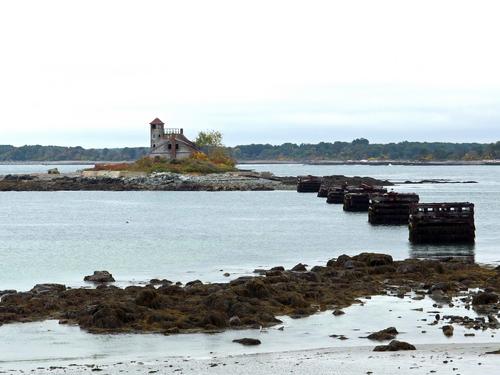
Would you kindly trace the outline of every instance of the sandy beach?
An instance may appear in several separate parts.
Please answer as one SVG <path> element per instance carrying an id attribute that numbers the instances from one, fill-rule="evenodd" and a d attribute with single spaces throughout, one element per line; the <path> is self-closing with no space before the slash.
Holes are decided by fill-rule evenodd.
<path id="1" fill-rule="evenodd" d="M 33 372 L 40 374 L 76 374 L 96 372 L 104 374 L 138 373 L 177 374 L 265 374 L 275 375 L 296 373 L 297 374 L 381 374 L 385 375 L 400 374 L 458 374 L 465 375 L 477 373 L 486 374 L 497 374 L 500 364 L 498 354 L 484 354 L 488 352 L 498 350 L 500 345 L 492 344 L 443 344 L 439 345 L 419 345 L 415 351 L 388 353 L 376 353 L 372 351 L 373 346 L 368 346 L 259 354 L 193 359 L 188 357 L 162 358 L 148 362 L 131 361 L 99 366 L 89 363 L 62 367 L 38 366 L 28 370 L 3 370 L 2 373 L 15 374 Z"/>

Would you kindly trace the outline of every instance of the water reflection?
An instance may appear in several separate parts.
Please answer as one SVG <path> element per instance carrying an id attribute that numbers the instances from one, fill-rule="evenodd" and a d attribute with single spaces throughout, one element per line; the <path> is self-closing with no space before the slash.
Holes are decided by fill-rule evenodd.
<path id="1" fill-rule="evenodd" d="M 452 259 L 460 260 L 469 263 L 475 263 L 475 244 L 455 244 L 451 245 L 443 244 L 433 245 L 411 244 L 410 247 L 410 258 L 417 259 L 433 259 L 437 260 Z"/>

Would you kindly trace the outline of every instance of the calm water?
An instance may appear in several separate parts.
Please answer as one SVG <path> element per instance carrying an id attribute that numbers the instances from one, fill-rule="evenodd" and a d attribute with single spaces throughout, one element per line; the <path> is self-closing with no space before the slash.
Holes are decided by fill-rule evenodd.
<path id="1" fill-rule="evenodd" d="M 108 269 L 120 283 L 141 282 L 156 277 L 187 281 L 199 278 L 205 281 L 222 280 L 224 272 L 230 272 L 234 277 L 249 272 L 256 268 L 280 265 L 290 266 L 302 261 L 312 266 L 344 253 L 353 254 L 363 251 L 375 251 L 389 253 L 399 259 L 411 256 L 421 256 L 435 252 L 435 248 L 409 245 L 407 227 L 374 227 L 368 224 L 366 213 L 345 213 L 339 205 L 329 205 L 312 194 L 300 194 L 293 192 L 5 192 L 0 194 L 0 289 L 27 289 L 40 282 L 60 282 L 75 286 L 82 284 L 82 277 L 98 269 Z M 459 180 L 477 180 L 478 184 L 412 185 L 397 186 L 396 190 L 418 192 L 423 202 L 442 201 L 470 201 L 476 204 L 477 241 L 475 247 L 449 246 L 437 248 L 442 253 L 475 254 L 476 261 L 492 263 L 499 262 L 498 244 L 500 240 L 500 167 L 426 167 L 265 165 L 258 168 L 286 175 L 311 173 L 325 175 L 331 174 L 366 175 L 399 180 L 429 178 L 447 178 Z"/>
<path id="2" fill-rule="evenodd" d="M 255 268 L 283 265 L 288 267 L 302 261 L 312 265 L 324 262 L 343 253 L 353 254 L 365 251 L 389 252 L 396 258 L 442 253 L 474 256 L 478 262 L 496 263 L 500 261 L 498 246 L 500 242 L 500 167 L 429 167 L 258 165 L 255 169 L 270 170 L 279 175 L 315 174 L 320 175 L 338 174 L 371 176 L 396 180 L 443 178 L 455 180 L 477 180 L 478 184 L 416 185 L 396 186 L 396 190 L 418 192 L 422 201 L 470 201 L 476 204 L 477 241 L 474 247 L 453 246 L 435 247 L 409 246 L 407 227 L 369 226 L 366 213 L 344 213 L 340 205 L 329 205 L 315 195 L 287 192 L 0 192 L 0 289 L 28 289 L 38 282 L 59 282 L 74 286 L 82 285 L 83 276 L 99 269 L 110 270 L 121 285 L 157 277 L 186 281 L 198 278 L 205 281 L 224 280 L 223 273 L 230 272 L 232 278 L 249 273 Z M 431 328 L 426 335 L 419 334 L 428 315 L 411 309 L 422 306 L 425 312 L 431 309 L 432 301 L 412 301 L 376 296 L 364 306 L 351 306 L 343 317 L 334 318 L 329 311 L 296 321 L 284 316 L 285 331 L 230 331 L 215 335 L 90 335 L 75 327 L 61 326 L 54 321 L 24 324 L 9 324 L 0 327 L 0 369 L 16 368 L 31 371 L 40 366 L 112 362 L 134 360 L 155 361 L 177 355 L 199 357 L 257 352 L 310 349 L 319 347 L 373 345 L 357 337 L 392 324 L 403 332 L 400 338 L 416 344 L 448 342 L 438 327 Z M 477 331 L 475 338 L 463 338 L 464 328 L 456 327 L 453 342 L 496 342 L 496 336 Z M 262 338 L 263 344 L 255 349 L 232 344 L 232 339 L 245 336 Z M 345 334 L 351 340 L 341 341 L 327 337 L 332 333 Z M 449 313 L 472 315 L 457 306 Z M 17 170 L 7 173 L 27 173 L 25 166 L 16 166 Z"/>

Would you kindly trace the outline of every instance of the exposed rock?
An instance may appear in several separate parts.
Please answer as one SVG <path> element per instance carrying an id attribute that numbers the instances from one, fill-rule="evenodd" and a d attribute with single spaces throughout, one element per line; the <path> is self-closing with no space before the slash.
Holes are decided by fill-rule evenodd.
<path id="1" fill-rule="evenodd" d="M 472 300 L 472 305 L 486 305 L 498 303 L 499 299 L 498 295 L 495 294 L 490 292 L 481 292 L 474 296 Z"/>
<path id="2" fill-rule="evenodd" d="M 412 350 L 416 350 L 415 346 L 406 342 L 399 341 L 395 340 L 393 340 L 387 345 L 383 345 L 377 346 L 372 350 L 377 352 L 390 351 L 401 351 Z"/>
<path id="3" fill-rule="evenodd" d="M 169 280 L 165 279 L 159 280 L 161 279 L 152 279 L 148 282 L 152 285 L 169 285 L 173 284 L 173 282 Z"/>
<path id="4" fill-rule="evenodd" d="M 94 288 L 65 289 L 64 285 L 54 284 L 37 285 L 32 291 L 3 295 L 0 304 L 0 324 L 35 321 L 53 319 L 78 325 L 83 329 L 94 333 L 115 332 L 149 332 L 169 334 L 173 333 L 208 332 L 229 328 L 250 328 L 269 327 L 280 323 L 276 316 L 285 315 L 296 318 L 305 317 L 333 306 L 343 308 L 359 302 L 359 298 L 382 294 L 394 295 L 429 290 L 431 286 L 442 282 L 457 285 L 463 280 L 470 280 L 470 288 L 492 289 L 487 294 L 500 289 L 500 280 L 496 271 L 476 264 L 414 260 L 397 261 L 387 264 L 389 258 L 364 254 L 360 257 L 341 256 L 327 267 L 315 267 L 315 272 L 269 271 L 266 277 L 246 276 L 224 283 L 190 283 L 185 287 L 168 283 L 157 284 L 156 280 L 145 286 L 131 286 L 120 288 L 113 285 L 101 284 Z M 498 324 L 495 320 L 481 316 L 470 318 L 458 316 L 445 316 L 441 315 L 441 321 L 462 325 L 466 328 L 476 330 L 493 329 Z M 398 274 L 396 270 L 406 265 L 415 265 L 415 271 L 410 274 Z M 489 304 L 487 314 L 496 319 L 498 312 L 496 304 Z M 460 287 L 449 289 L 447 298 L 458 295 Z M 343 266 L 350 260 L 356 266 L 352 269 L 347 269 Z M 466 297 L 465 304 L 472 300 L 472 294 Z M 387 259 L 373 263 L 370 259 Z M 445 293 L 440 289 L 435 289 L 435 293 Z M 433 316 L 440 311 L 432 311 Z M 159 285 L 156 289 L 152 284 Z"/>
<path id="5" fill-rule="evenodd" d="M 334 310 L 332 314 L 335 316 L 337 316 L 344 315 L 345 313 L 344 311 L 337 309 L 335 310 Z"/>
<path id="6" fill-rule="evenodd" d="M 109 304 L 103 303 L 90 310 L 91 315 L 81 320 L 80 323 L 84 328 L 87 327 L 93 329 L 93 330 L 98 329 L 107 331 L 119 329 L 128 323 L 135 321 L 138 316 L 138 314 L 124 304 Z"/>
<path id="7" fill-rule="evenodd" d="M 249 338 L 244 338 L 240 339 L 236 339 L 232 341 L 246 346 L 251 346 L 260 345 L 261 343 L 261 341 L 257 339 Z"/>
<path id="8" fill-rule="evenodd" d="M 30 291 L 30 293 L 35 294 L 41 294 L 58 292 L 66 290 L 66 286 L 61 284 L 50 283 L 46 283 L 44 284 L 36 284 Z"/>
<path id="9" fill-rule="evenodd" d="M 232 326 L 240 326 L 242 324 L 241 319 L 237 316 L 232 316 L 229 320 L 229 325 Z"/>
<path id="10" fill-rule="evenodd" d="M 307 271 L 306 265 L 305 265 L 301 263 L 300 263 L 296 265 L 291 269 L 291 271 L 298 272 L 303 272 Z"/>
<path id="11" fill-rule="evenodd" d="M 368 339 L 373 340 L 381 341 L 388 340 L 393 340 L 396 336 L 399 333 L 395 327 L 391 327 L 375 332 L 367 336 Z"/>
<path id="12" fill-rule="evenodd" d="M 453 336 L 454 328 L 454 327 L 450 325 L 446 325 L 442 327 L 443 334 L 448 337 L 449 337 Z"/>
<path id="13" fill-rule="evenodd" d="M 84 281 L 92 282 L 97 283 L 103 283 L 114 282 L 115 280 L 112 275 L 112 274 L 107 271 L 94 271 L 93 275 L 89 275 L 84 277 Z"/>
<path id="14" fill-rule="evenodd" d="M 372 267 L 387 265 L 393 264 L 393 260 L 392 256 L 386 254 L 372 253 L 362 253 L 358 255 L 357 255 L 352 258 L 355 261 L 361 262 L 366 264 L 367 266 Z"/>
<path id="15" fill-rule="evenodd" d="M 159 294 L 156 290 L 152 289 L 146 289 L 139 292 L 135 300 L 136 305 L 144 306 L 149 308 L 156 309 L 160 307 L 161 305 L 161 299 Z"/>
<path id="16" fill-rule="evenodd" d="M 498 350 L 494 351 L 487 352 L 484 354 L 500 354 L 500 350 Z"/>
<path id="17" fill-rule="evenodd" d="M 5 295 L 14 294 L 18 292 L 15 290 L 0 290 L 0 297 L 4 296 Z"/>
<path id="18" fill-rule="evenodd" d="M 203 285 L 203 282 L 199 280 L 192 280 L 194 281 L 187 282 L 185 286 L 187 287 L 191 287 L 199 285 Z"/>

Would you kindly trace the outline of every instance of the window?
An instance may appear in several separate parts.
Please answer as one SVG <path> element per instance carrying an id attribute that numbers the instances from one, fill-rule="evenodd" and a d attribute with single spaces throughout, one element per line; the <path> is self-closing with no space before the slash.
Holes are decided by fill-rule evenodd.
<path id="1" fill-rule="evenodd" d="M 168 149 L 171 150 L 172 149 L 172 145 L 169 143 L 168 145 Z"/>
<path id="2" fill-rule="evenodd" d="M 152 125 L 152 129 L 156 129 L 156 125 Z"/>
<path id="3" fill-rule="evenodd" d="M 179 144 L 178 145 L 177 142 L 175 146 L 177 151 L 179 148 Z"/>
<path id="4" fill-rule="evenodd" d="M 153 148 L 157 147 L 155 146 L 157 145 L 153 144 Z"/>

